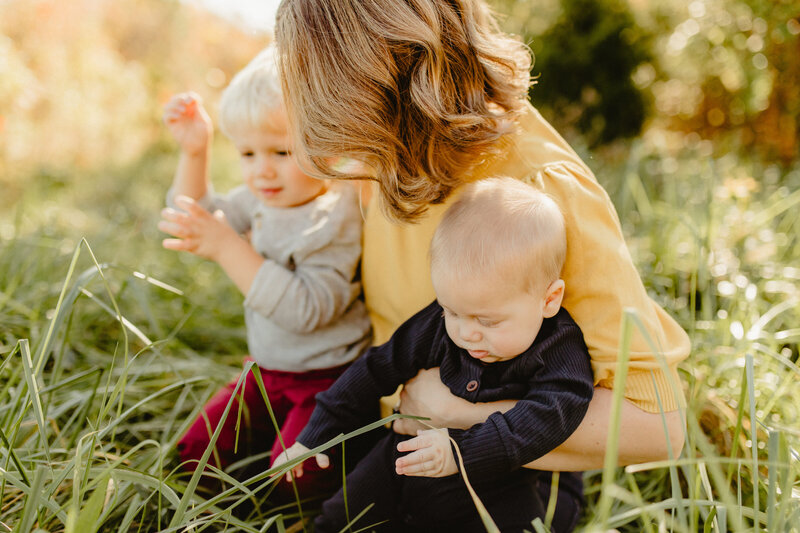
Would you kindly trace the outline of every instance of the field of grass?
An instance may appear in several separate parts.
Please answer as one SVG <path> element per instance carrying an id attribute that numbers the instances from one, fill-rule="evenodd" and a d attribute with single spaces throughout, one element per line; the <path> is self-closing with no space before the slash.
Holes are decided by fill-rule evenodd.
<path id="1" fill-rule="evenodd" d="M 4 206 L 0 227 L 0 532 L 189 531 L 299 531 L 297 508 L 274 509 L 260 504 L 266 473 L 241 484 L 221 473 L 228 489 L 209 498 L 195 490 L 197 480 L 179 472 L 174 443 L 214 390 L 237 374 L 245 348 L 240 296 L 216 266 L 193 257 L 161 250 L 156 223 L 175 157 L 156 145 L 140 162 L 91 175 L 34 175 L 15 206 Z M 618 208 L 635 261 L 651 294 L 682 323 L 693 340 L 692 356 L 680 366 L 687 397 L 687 444 L 681 456 L 662 463 L 617 468 L 610 453 L 605 470 L 586 473 L 588 507 L 582 531 L 800 531 L 800 362 L 800 238 L 800 170 L 765 166 L 738 156 L 713 154 L 710 145 L 660 133 L 629 144 L 619 153 L 588 159 Z M 215 154 L 214 180 L 222 190 L 230 182 L 230 153 Z M 313 500 L 301 506 L 305 518 L 316 509 Z M 530 528 L 545 531 L 546 523 Z"/>

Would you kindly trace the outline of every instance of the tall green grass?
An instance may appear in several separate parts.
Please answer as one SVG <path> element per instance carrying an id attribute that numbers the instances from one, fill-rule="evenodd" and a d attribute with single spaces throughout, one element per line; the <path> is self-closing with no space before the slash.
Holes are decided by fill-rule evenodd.
<path id="1" fill-rule="evenodd" d="M 298 531 L 319 505 L 313 501 L 277 509 L 263 503 L 272 482 L 268 471 L 242 483 L 217 470 L 225 489 L 212 495 L 198 489 L 198 479 L 180 471 L 174 444 L 211 393 L 238 374 L 245 347 L 239 295 L 214 266 L 192 257 L 160 250 L 155 221 L 172 162 L 156 151 L 137 166 L 97 176 L 76 176 L 62 188 L 59 202 L 48 201 L 33 176 L 28 200 L 0 220 L 0 531 L 28 532 L 159 531 Z M 693 354 L 681 367 L 688 402 L 685 413 L 687 443 L 681 456 L 662 462 L 618 468 L 615 461 L 616 438 L 612 431 L 605 469 L 586 474 L 588 509 L 580 529 L 587 531 L 798 531 L 800 527 L 800 449 L 798 340 L 800 336 L 800 227 L 795 213 L 800 205 L 800 173 L 756 165 L 735 157 L 711 158 L 699 148 L 666 153 L 642 142 L 622 162 L 595 166 L 619 210 L 635 260 L 652 295 L 682 323 L 692 337 Z M 626 318 L 622 340 L 639 326 L 635 315 Z M 549 521 L 533 523 L 530 531 L 547 531 Z"/>

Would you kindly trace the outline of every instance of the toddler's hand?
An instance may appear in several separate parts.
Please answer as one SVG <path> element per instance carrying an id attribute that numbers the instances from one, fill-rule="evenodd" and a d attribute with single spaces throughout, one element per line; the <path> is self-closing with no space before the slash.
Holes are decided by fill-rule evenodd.
<path id="1" fill-rule="evenodd" d="M 190 198 L 184 196 L 180 196 L 175 199 L 176 205 L 184 211 L 166 208 L 162 210 L 162 219 L 158 224 L 158 228 L 162 231 L 172 235 L 177 238 L 164 239 L 162 243 L 165 248 L 175 250 L 186 251 L 211 260 L 218 261 L 225 248 L 226 244 L 241 237 L 227 223 L 221 211 L 211 214 Z"/>
<path id="2" fill-rule="evenodd" d="M 400 475 L 423 477 L 445 477 L 458 472 L 447 429 L 432 429 L 417 431 L 417 437 L 398 443 L 397 448 L 400 452 L 412 452 L 396 460 L 396 472 Z"/>
<path id="3" fill-rule="evenodd" d="M 191 155 L 196 155 L 206 150 L 210 144 L 212 136 L 213 128 L 210 118 L 203 106 L 200 96 L 192 92 L 175 95 L 164 107 L 163 118 L 167 127 L 180 146 L 183 151 Z"/>
<path id="4" fill-rule="evenodd" d="M 295 459 L 300 456 L 310 451 L 308 447 L 296 442 L 277 457 L 272 466 L 273 468 Z M 291 481 L 292 477 L 299 478 L 303 475 L 302 462 L 293 467 L 290 471 L 286 473 L 286 482 Z M 327 455 L 323 454 L 316 454 L 315 459 L 318 466 L 324 469 L 329 467 L 330 461 Z"/>

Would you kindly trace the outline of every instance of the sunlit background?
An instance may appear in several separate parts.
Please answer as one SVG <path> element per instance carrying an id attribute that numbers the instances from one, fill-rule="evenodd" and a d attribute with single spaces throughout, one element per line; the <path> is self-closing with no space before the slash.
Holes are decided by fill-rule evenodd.
<path id="1" fill-rule="evenodd" d="M 621 139 L 645 136 L 660 146 L 682 144 L 690 148 L 711 140 L 716 155 L 739 150 L 785 167 L 797 158 L 800 95 L 797 2 L 756 0 L 695 0 L 690 2 L 659 0 L 556 0 L 494 1 L 506 29 L 522 36 L 535 53 L 533 100 L 568 138 L 595 150 Z M 277 0 L 228 1 L 222 0 L 77 0 L 66 2 L 47 0 L 6 0 L 0 4 L 0 116 L 0 179 L 4 189 L 2 207 L 14 205 L 31 181 L 20 176 L 65 174 L 133 161 L 164 138 L 157 119 L 161 103 L 173 92 L 191 87 L 208 99 L 211 108 L 231 75 L 268 40 Z M 200 7 L 226 15 L 221 19 Z"/>
<path id="2" fill-rule="evenodd" d="M 260 31 L 271 31 L 274 26 L 274 17 L 280 0 L 185 0 L 186 2 L 201 6 L 231 21 L 239 26 Z"/>

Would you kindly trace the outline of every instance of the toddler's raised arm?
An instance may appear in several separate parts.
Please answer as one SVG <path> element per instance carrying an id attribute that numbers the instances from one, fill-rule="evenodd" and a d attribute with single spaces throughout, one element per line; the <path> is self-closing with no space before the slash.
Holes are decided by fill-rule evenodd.
<path id="1" fill-rule="evenodd" d="M 208 164 L 209 154 L 213 133 L 213 126 L 199 96 L 195 93 L 189 92 L 176 95 L 164 106 L 163 119 L 168 129 L 180 146 L 180 155 L 173 182 L 172 188 L 176 196 L 181 195 L 197 200 L 203 197 L 208 189 Z"/>

